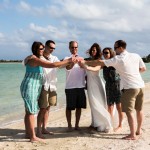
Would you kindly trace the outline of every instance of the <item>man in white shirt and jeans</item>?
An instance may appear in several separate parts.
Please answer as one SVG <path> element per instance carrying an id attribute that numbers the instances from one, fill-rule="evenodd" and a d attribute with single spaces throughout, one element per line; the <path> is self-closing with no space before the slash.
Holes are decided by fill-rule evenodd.
<path id="1" fill-rule="evenodd" d="M 126 113 L 130 130 L 130 134 L 127 136 L 123 137 L 123 139 L 130 140 L 136 140 L 141 133 L 141 128 L 143 120 L 143 114 L 142 107 L 143 109 L 144 91 L 144 87 L 145 85 L 143 80 L 142 79 L 140 72 L 144 72 L 146 69 L 146 67 L 140 56 L 138 54 L 132 53 L 127 52 L 126 47 L 126 42 L 122 40 L 119 40 L 115 42 L 114 46 L 114 50 L 115 50 L 117 55 L 115 57 L 108 60 L 102 60 L 87 62 L 81 61 L 89 65 L 95 65 L 108 66 L 106 67 L 112 66 L 115 68 L 120 75 L 121 81 L 121 87 L 123 92 L 121 98 L 122 107 L 122 111 Z M 136 110 L 137 122 L 137 127 L 135 130 L 135 124 L 133 111 L 134 109 Z"/>
<path id="2" fill-rule="evenodd" d="M 50 106 L 56 106 L 57 102 L 57 92 L 56 94 L 57 86 L 56 88 L 57 78 L 56 74 L 57 72 L 57 68 L 43 68 L 44 74 L 43 81 L 43 85 L 41 93 L 39 100 L 39 104 L 40 110 L 38 114 L 37 121 L 37 136 L 41 138 L 44 138 L 42 134 L 53 134 L 53 132 L 49 132 L 46 128 L 46 127 L 48 120 L 50 108 Z M 47 40 L 45 44 L 45 49 L 43 55 L 45 56 L 40 59 L 43 59 L 49 61 L 52 63 L 55 62 L 59 62 L 59 59 L 55 56 L 52 55 L 52 53 L 55 49 L 55 42 L 51 40 Z"/>

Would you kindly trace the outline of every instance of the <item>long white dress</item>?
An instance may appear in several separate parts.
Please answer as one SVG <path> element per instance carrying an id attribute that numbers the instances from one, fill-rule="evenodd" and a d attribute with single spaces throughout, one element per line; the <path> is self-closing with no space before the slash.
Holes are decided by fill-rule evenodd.
<path id="1" fill-rule="evenodd" d="M 91 110 L 92 123 L 91 124 L 93 127 L 97 127 L 98 132 L 99 131 L 103 131 L 107 132 L 108 131 L 112 128 L 111 119 L 109 112 L 107 110 L 107 106 L 105 92 L 105 87 L 104 83 L 100 77 L 99 74 L 99 70 L 97 71 L 91 71 L 87 70 L 87 92 L 90 106 Z"/>

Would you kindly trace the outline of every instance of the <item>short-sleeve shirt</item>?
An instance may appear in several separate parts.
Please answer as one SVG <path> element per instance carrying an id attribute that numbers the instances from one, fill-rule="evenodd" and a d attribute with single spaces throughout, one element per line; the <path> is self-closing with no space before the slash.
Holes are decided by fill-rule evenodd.
<path id="1" fill-rule="evenodd" d="M 112 66 L 116 69 L 120 76 L 121 80 L 121 89 L 142 88 L 145 86 L 144 83 L 144 82 L 139 71 L 140 68 L 146 68 L 146 67 L 143 61 L 139 55 L 134 53 L 130 53 L 125 50 L 125 51 L 120 54 L 121 55 L 116 55 L 116 56 L 110 59 L 106 60 L 104 60 L 104 63 L 107 67 Z"/>
<path id="2" fill-rule="evenodd" d="M 73 66 L 73 68 L 69 70 L 66 69 L 66 84 L 65 89 L 81 88 L 84 88 L 85 86 L 85 78 L 86 74 L 85 69 L 81 68 L 77 63 Z M 65 59 L 71 58 L 69 57 L 65 57 Z"/>
<path id="3" fill-rule="evenodd" d="M 48 91 L 50 87 L 50 91 L 56 91 L 57 89 L 57 85 L 56 87 L 57 81 L 57 69 L 59 68 L 43 68 L 44 76 L 43 75 L 43 80 L 44 90 Z M 46 59 L 42 56 L 41 59 L 46 60 L 52 63 L 61 61 L 57 58 L 58 57 L 52 55 L 51 53 L 48 58 L 48 60 Z"/>

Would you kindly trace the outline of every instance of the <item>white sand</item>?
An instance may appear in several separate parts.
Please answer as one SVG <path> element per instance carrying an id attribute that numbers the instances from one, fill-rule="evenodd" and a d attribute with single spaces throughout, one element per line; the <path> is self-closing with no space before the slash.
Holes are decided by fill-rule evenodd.
<path id="1" fill-rule="evenodd" d="M 48 129 L 54 132 L 56 134 L 52 135 L 45 135 L 46 138 L 44 143 L 35 142 L 37 143 L 31 143 L 28 139 L 24 139 L 24 123 L 22 122 L 17 123 L 0 128 L 0 150 L 25 150 L 23 149 L 31 150 L 29 149 L 36 150 L 91 150 L 150 150 L 150 83 L 146 85 L 145 92 L 144 115 L 144 120 L 143 124 L 142 129 L 143 132 L 141 137 L 138 140 L 132 141 L 120 139 L 129 133 L 129 129 L 126 117 L 124 119 L 123 129 L 121 131 L 108 133 L 103 133 L 97 132 L 93 130 L 91 131 L 87 128 L 90 124 L 91 120 L 90 112 L 90 108 L 89 107 L 85 110 L 82 111 L 82 114 L 80 122 L 81 130 L 80 131 L 66 132 L 67 128 L 67 124 L 65 116 L 65 109 L 62 109 L 58 111 L 52 112 L 50 112 L 49 122 L 48 125 Z M 72 116 L 73 120 L 72 121 L 72 125 L 74 125 L 74 113 Z"/>

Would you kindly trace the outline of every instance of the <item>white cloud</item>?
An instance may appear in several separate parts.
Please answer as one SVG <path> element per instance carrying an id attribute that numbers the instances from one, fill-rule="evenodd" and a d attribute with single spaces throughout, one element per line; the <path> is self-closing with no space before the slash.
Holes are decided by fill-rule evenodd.
<path id="1" fill-rule="evenodd" d="M 128 5 L 126 6 L 134 8 L 136 9 L 140 9 L 143 8 L 145 0 L 125 0 L 127 1 L 118 0 L 121 2 L 119 3 L 124 3 L 124 5 Z"/>
<path id="2" fill-rule="evenodd" d="M 4 34 L 2 33 L 0 33 L 0 39 L 3 39 L 4 38 Z"/>
<path id="3" fill-rule="evenodd" d="M 109 30 L 113 31 L 128 32 L 132 32 L 130 31 L 135 30 L 131 28 L 129 23 L 128 20 L 127 20 L 123 18 L 120 19 L 117 20 L 119 21 L 109 21 L 111 22 L 106 21 L 102 22 L 104 21 L 95 21 L 88 23 L 91 28 L 93 28 L 93 30 L 104 30 L 109 31 Z"/>
<path id="4" fill-rule="evenodd" d="M 17 11 L 27 14 L 29 14 L 35 16 L 43 15 L 45 10 L 44 9 L 42 6 L 37 7 L 33 6 L 28 3 L 24 1 L 21 1 L 16 7 Z"/>
<path id="5" fill-rule="evenodd" d="M 76 0 L 78 1 L 67 0 L 61 1 L 59 0 L 49 7 L 49 14 L 53 14 L 54 16 L 53 17 L 66 19 L 70 25 L 74 20 L 78 20 L 74 22 L 78 22 L 81 26 L 80 27 L 86 26 L 92 29 L 101 29 L 121 31 L 126 32 L 141 31 L 145 29 L 149 28 L 150 23 L 149 18 L 150 17 L 148 1 L 144 0 L 129 0 L 125 1 L 119 0 L 109 2 L 104 0 L 100 1 L 96 0 L 91 1 L 89 0 Z M 139 21 L 139 18 L 144 19 L 144 23 L 143 21 Z"/>
<path id="6" fill-rule="evenodd" d="M 82 55 L 95 41 L 101 44 L 103 49 L 104 46 L 113 46 L 114 41 L 120 39 L 126 40 L 130 44 L 128 44 L 133 51 L 138 49 L 138 53 L 141 53 L 142 49 L 148 49 L 150 47 L 149 43 L 150 37 L 150 33 L 149 29 L 150 23 L 150 0 L 113 0 L 108 2 L 107 0 L 69 0 L 59 0 L 43 2 L 36 3 L 28 1 L 20 1 L 16 4 L 8 0 L 4 0 L 0 5 L 0 11 L 2 6 L 6 5 L 3 9 L 7 14 L 9 10 L 14 12 L 20 20 L 16 23 L 14 27 L 10 25 L 11 29 L 10 33 L 0 31 L 0 44 L 6 45 L 6 49 L 9 49 L 5 43 L 10 43 L 12 47 L 18 48 L 21 51 L 30 51 L 30 46 L 34 40 L 38 40 L 44 43 L 48 39 L 52 39 L 57 42 L 58 49 L 64 49 L 68 48 L 68 42 L 71 40 L 77 40 L 80 44 L 79 46 L 82 50 Z M 58 50 L 57 53 L 59 55 L 66 55 L 63 52 Z M 9 23 L 10 22 L 6 22 L 8 27 Z M 3 22 L 7 21 L 4 18 Z M 26 17 L 24 22 L 23 18 Z M 149 51 L 144 51 L 147 53 Z"/>
<path id="7" fill-rule="evenodd" d="M 31 29 L 37 32 L 42 33 L 44 33 L 55 32 L 53 33 L 57 32 L 57 28 L 50 25 L 46 26 L 48 27 L 43 27 L 36 25 L 33 23 L 30 24 L 30 29 Z"/>
<path id="8" fill-rule="evenodd" d="M 19 11 L 27 12 L 32 10 L 30 5 L 27 3 L 23 1 L 21 1 L 17 7 Z"/>
<path id="9" fill-rule="evenodd" d="M 2 33 L 0 33 L 0 44 L 2 44 L 2 45 L 7 41 L 5 35 Z"/>

